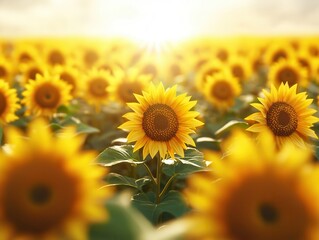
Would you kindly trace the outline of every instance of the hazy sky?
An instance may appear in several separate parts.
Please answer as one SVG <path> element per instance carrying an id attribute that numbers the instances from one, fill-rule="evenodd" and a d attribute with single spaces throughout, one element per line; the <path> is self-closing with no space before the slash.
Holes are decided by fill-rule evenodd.
<path id="1" fill-rule="evenodd" d="M 82 35 L 86 34 L 93 35 L 122 35 L 136 38 L 155 37 L 178 39 L 194 35 L 253 34 L 298 34 L 305 33 L 310 34 L 319 33 L 319 2 L 315 0 L 198 0 L 66 0 L 0 0 L 0 36 L 51 35 Z"/>

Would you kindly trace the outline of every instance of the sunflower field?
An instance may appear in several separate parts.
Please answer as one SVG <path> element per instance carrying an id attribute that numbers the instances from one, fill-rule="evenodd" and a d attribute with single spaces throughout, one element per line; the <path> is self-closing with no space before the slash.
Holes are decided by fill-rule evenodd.
<path id="1" fill-rule="evenodd" d="M 227 240 L 319 240 L 319 169 L 317 163 L 319 159 L 318 123 L 319 61 L 318 37 L 288 37 L 256 37 L 192 38 L 158 51 L 124 38 L 1 38 L 0 43 L 0 226 L 0 240 L 74 239 L 111 240 Z"/>

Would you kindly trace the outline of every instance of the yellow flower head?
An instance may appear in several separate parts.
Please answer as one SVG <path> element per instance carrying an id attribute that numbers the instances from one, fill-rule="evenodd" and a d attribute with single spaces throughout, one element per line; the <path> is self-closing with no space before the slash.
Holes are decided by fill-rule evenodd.
<path id="1" fill-rule="evenodd" d="M 302 148 L 305 148 L 305 141 L 307 141 L 308 137 L 317 138 L 317 137 L 314 131 L 310 129 L 314 123 L 318 122 L 318 117 L 311 116 L 317 111 L 307 107 L 312 103 L 313 99 L 307 99 L 307 94 L 304 92 L 296 93 L 297 85 L 289 87 L 288 83 L 284 84 L 282 83 L 277 90 L 272 84 L 270 92 L 263 90 L 264 98 L 257 98 L 262 103 L 254 103 L 251 105 L 260 111 L 252 114 L 245 119 L 252 122 L 255 123 L 246 130 L 259 133 L 269 129 L 274 134 L 277 145 L 279 148 L 285 142 L 290 142 Z"/>
<path id="2" fill-rule="evenodd" d="M 176 97 L 176 86 L 165 90 L 161 83 L 157 86 L 151 84 L 149 90 L 141 95 L 135 95 L 138 103 L 128 103 L 128 106 L 135 112 L 130 112 L 122 116 L 129 120 L 119 127 L 119 128 L 131 131 L 127 136 L 128 142 L 135 142 L 134 151 L 136 151 L 143 148 L 143 158 L 145 159 L 149 153 L 152 158 L 159 152 L 161 158 L 165 158 L 169 155 L 174 159 L 174 152 L 181 156 L 184 156 L 184 149 L 186 149 L 186 143 L 195 146 L 193 139 L 189 136 L 197 127 L 203 124 L 195 118 L 199 115 L 199 112 L 189 110 L 195 106 L 196 101 L 190 101 L 190 97 L 187 97 L 185 93 Z"/>
<path id="3" fill-rule="evenodd" d="M 109 71 L 107 71 L 94 69 L 90 71 L 89 71 L 84 80 L 84 87 L 83 98 L 85 98 L 89 103 L 93 105 L 99 110 L 100 106 L 109 102 L 111 97 L 110 92 L 111 81 L 115 81 L 114 78 Z"/>
<path id="4" fill-rule="evenodd" d="M 222 147 L 225 158 L 211 163 L 213 174 L 195 175 L 190 177 L 186 191 L 186 197 L 190 204 L 196 211 L 187 218 L 190 239 L 221 239 L 270 240 L 296 239 L 313 240 L 318 239 L 319 229 L 319 197 L 319 190 L 314 187 L 318 181 L 318 172 L 310 166 L 311 158 L 310 150 L 300 150 L 288 144 L 278 152 L 275 146 L 272 134 L 264 132 L 259 143 L 255 143 L 242 132 L 236 132 Z"/>
<path id="5" fill-rule="evenodd" d="M 6 59 L 1 57 L 0 58 L 0 79 L 2 79 L 6 81 L 7 82 L 11 83 L 13 79 L 14 73 L 13 69 L 13 65 L 9 63 L 11 62 Z"/>
<path id="6" fill-rule="evenodd" d="M 237 79 L 231 75 L 228 71 L 224 71 L 211 76 L 207 76 L 207 82 L 203 85 L 202 89 L 204 92 L 206 99 L 212 103 L 216 108 L 222 111 L 230 108 L 234 103 L 235 98 L 239 96 L 241 92 L 241 87 Z"/>
<path id="7" fill-rule="evenodd" d="M 83 82 L 79 79 L 80 75 L 78 70 L 74 67 L 70 65 L 65 65 L 67 66 L 55 66 L 53 69 L 53 74 L 54 74 L 58 75 L 60 79 L 70 86 L 71 88 L 70 92 L 73 97 L 75 97 L 79 96 L 83 86 Z"/>
<path id="8" fill-rule="evenodd" d="M 277 62 L 282 59 L 289 59 L 293 57 L 294 57 L 294 51 L 292 47 L 286 42 L 283 42 L 279 43 L 274 43 L 269 45 L 265 52 L 264 57 L 265 63 L 269 66 L 276 62 Z"/>
<path id="9" fill-rule="evenodd" d="M 59 79 L 58 75 L 51 75 L 46 72 L 43 76 L 38 74 L 35 80 L 31 80 L 25 87 L 25 91 L 23 92 L 23 96 L 22 103 L 26 105 L 27 109 L 26 114 L 31 115 L 40 116 L 38 115 L 49 117 L 53 115 L 56 111 L 58 107 L 62 105 L 67 104 L 71 98 L 70 91 L 71 87 L 61 80 Z"/>
<path id="10" fill-rule="evenodd" d="M 228 61 L 227 65 L 230 70 L 230 71 L 234 77 L 235 77 L 241 82 L 243 82 L 247 80 L 251 75 L 252 71 L 251 67 L 251 63 L 247 60 L 247 58 L 236 56 L 238 57 L 233 57 Z"/>
<path id="11" fill-rule="evenodd" d="M 32 80 L 36 79 L 36 75 L 38 74 L 43 75 L 45 72 L 47 68 L 44 63 L 43 63 L 39 61 L 31 61 L 33 62 L 24 63 L 19 65 L 19 72 L 20 72 L 22 76 L 21 81 L 22 84 L 26 84 L 31 80 Z"/>
<path id="12" fill-rule="evenodd" d="M 308 82 L 308 78 L 307 69 L 303 68 L 296 60 L 291 59 L 287 60 L 285 59 L 281 59 L 281 60 L 277 62 L 270 66 L 269 73 L 269 78 L 268 80 L 270 84 L 274 84 L 276 86 L 274 87 L 279 87 L 281 83 L 287 83 L 290 87 L 296 84 L 297 84 L 304 87 L 306 86 Z"/>
<path id="13" fill-rule="evenodd" d="M 12 150 L 10 154 L 1 153 L 0 176 L 0 224 L 1 228 L 0 239 L 87 239 L 88 223 L 104 220 L 107 216 L 102 203 L 112 192 L 106 188 L 102 188 L 102 181 L 105 171 L 96 165 L 91 164 L 95 156 L 93 152 L 82 151 L 83 138 L 75 135 L 74 129 L 65 129 L 59 137 L 53 135 L 44 121 L 39 119 L 29 125 L 27 137 L 15 129 L 9 129 L 6 135 Z"/>
<path id="14" fill-rule="evenodd" d="M 200 67 L 196 73 L 195 80 L 196 86 L 199 91 L 203 90 L 203 86 L 205 85 L 208 76 L 212 76 L 217 73 L 221 72 L 224 68 L 224 67 L 223 63 L 218 60 L 214 59 L 207 62 Z"/>
<path id="15" fill-rule="evenodd" d="M 3 123 L 7 123 L 15 120 L 18 118 L 15 114 L 15 112 L 21 107 L 18 103 L 19 99 L 18 99 L 16 90 L 15 89 L 11 89 L 9 88 L 9 84 L 3 80 L 0 79 L 0 121 Z"/>
<path id="16" fill-rule="evenodd" d="M 116 100 L 123 104 L 136 101 L 134 94 L 142 94 L 142 91 L 147 89 L 150 83 L 150 81 L 152 77 L 151 75 L 140 74 L 137 68 L 132 68 L 125 71 L 121 69 L 117 69 L 114 74 L 115 81 L 112 82 L 111 85 L 110 91 L 114 94 L 115 100 Z"/>

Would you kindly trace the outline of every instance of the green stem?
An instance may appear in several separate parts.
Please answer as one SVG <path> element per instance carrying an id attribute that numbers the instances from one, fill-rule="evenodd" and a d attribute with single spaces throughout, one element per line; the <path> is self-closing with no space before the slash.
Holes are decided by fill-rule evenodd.
<path id="1" fill-rule="evenodd" d="M 157 185 L 156 194 L 156 203 L 158 204 L 160 201 L 161 185 L 161 179 L 162 163 L 161 158 L 158 154 L 156 159 L 157 161 L 156 178 Z"/>
<path id="2" fill-rule="evenodd" d="M 146 169 L 151 179 L 155 186 L 156 184 L 157 186 L 157 183 L 150 169 L 146 163 L 143 163 L 143 165 Z"/>
<path id="3" fill-rule="evenodd" d="M 159 196 L 160 200 L 161 198 L 167 191 L 170 185 L 176 176 L 176 174 L 170 177 L 170 178 L 164 187 L 162 191 Z"/>

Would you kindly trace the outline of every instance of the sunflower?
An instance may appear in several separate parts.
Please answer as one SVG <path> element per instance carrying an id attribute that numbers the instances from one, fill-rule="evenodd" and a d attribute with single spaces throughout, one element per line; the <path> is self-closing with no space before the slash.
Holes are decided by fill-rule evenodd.
<path id="1" fill-rule="evenodd" d="M 10 83 L 12 82 L 14 76 L 13 71 L 12 65 L 10 63 L 7 59 L 3 58 L 0 57 L 0 79 L 2 79 Z"/>
<path id="2" fill-rule="evenodd" d="M 282 43 L 277 42 L 279 43 L 274 43 L 269 45 L 265 52 L 264 57 L 265 63 L 270 66 L 271 65 L 276 62 L 277 62 L 282 59 L 289 59 L 293 57 L 294 57 L 294 51 L 292 47 L 285 42 L 280 42 Z"/>
<path id="3" fill-rule="evenodd" d="M 161 158 L 165 158 L 168 154 L 174 159 L 174 152 L 181 156 L 184 156 L 184 149 L 186 149 L 186 144 L 195 145 L 193 139 L 189 136 L 197 127 L 202 125 L 203 123 L 194 118 L 199 115 L 199 112 L 189 110 L 195 106 L 196 101 L 190 101 L 190 97 L 187 97 L 185 93 L 176 97 L 176 86 L 165 90 L 161 82 L 157 87 L 151 84 L 149 90 L 141 95 L 135 95 L 138 103 L 128 103 L 128 106 L 135 112 L 130 112 L 122 116 L 129 120 L 119 127 L 119 128 L 131 131 L 127 136 L 128 142 L 135 142 L 134 151 L 136 151 L 143 148 L 143 158 L 145 159 L 149 153 L 152 158 L 159 152 Z"/>
<path id="4" fill-rule="evenodd" d="M 134 102 L 137 100 L 136 99 L 133 94 L 142 94 L 142 91 L 146 89 L 150 83 L 150 81 L 152 77 L 151 75 L 147 75 L 139 74 L 139 70 L 135 68 L 131 68 L 126 71 L 119 69 L 114 73 L 115 79 L 112 83 L 110 90 L 115 96 L 115 99 L 120 102 L 120 103 L 125 104 L 129 102 Z"/>
<path id="5" fill-rule="evenodd" d="M 213 106 L 222 111 L 229 109 L 234 103 L 235 98 L 239 96 L 241 92 L 241 87 L 237 79 L 231 75 L 228 71 L 224 71 L 211 76 L 207 76 L 207 82 L 202 86 L 206 99 L 213 104 Z"/>
<path id="6" fill-rule="evenodd" d="M 21 81 L 24 84 L 26 84 L 30 81 L 28 80 L 36 79 L 36 75 L 38 74 L 43 75 L 46 70 L 46 66 L 41 62 L 37 61 L 34 61 L 32 62 L 20 64 L 19 68 L 19 72 L 20 72 L 22 76 Z"/>
<path id="7" fill-rule="evenodd" d="M 49 66 L 63 65 L 67 64 L 69 57 L 68 52 L 65 48 L 65 47 L 60 45 L 58 46 L 47 44 L 43 51 L 44 53 L 44 59 Z"/>
<path id="8" fill-rule="evenodd" d="M 294 86 L 292 85 L 297 84 L 300 86 L 306 86 L 308 82 L 308 77 L 307 70 L 301 66 L 300 65 L 297 61 L 291 59 L 289 60 L 288 60 L 283 59 L 279 61 L 270 66 L 269 73 L 269 78 L 268 80 L 270 84 L 274 84 L 277 88 L 281 83 L 288 83 L 289 86 Z"/>
<path id="9" fill-rule="evenodd" d="M 9 84 L 5 81 L 0 79 L 0 122 L 5 123 L 7 123 L 15 120 L 18 118 L 15 114 L 15 112 L 21 107 L 18 103 L 19 99 L 18 99 L 16 90 L 15 89 L 11 89 L 9 88 Z"/>
<path id="10" fill-rule="evenodd" d="M 240 82 L 244 82 L 245 81 L 250 77 L 252 72 L 251 65 L 246 59 L 247 58 L 237 56 L 235 57 L 231 57 L 228 62 L 227 65 L 229 68 L 233 76 L 237 78 Z"/>
<path id="11" fill-rule="evenodd" d="M 242 132 L 236 132 L 223 146 L 224 158 L 220 161 L 215 161 L 212 165 L 214 174 L 196 175 L 190 177 L 186 191 L 186 197 L 191 206 L 195 208 L 195 213 L 187 218 L 190 239 L 218 239 L 273 240 L 291 239 L 316 240 L 319 233 L 319 201 L 318 203 L 319 191 L 314 187 L 318 180 L 318 172 L 310 166 L 310 150 L 305 151 L 296 148 L 288 144 L 278 152 L 275 147 L 271 134 L 263 133 L 259 143 L 255 143 Z"/>
<path id="12" fill-rule="evenodd" d="M 222 71 L 224 67 L 223 68 L 223 63 L 218 60 L 214 59 L 207 62 L 200 67 L 196 73 L 195 80 L 196 87 L 200 90 L 203 90 L 203 86 L 205 85 L 208 76 L 213 76 L 213 75 Z"/>
<path id="13" fill-rule="evenodd" d="M 31 114 L 36 116 L 40 115 L 48 117 L 52 116 L 56 111 L 59 106 L 67 104 L 71 98 L 70 91 L 71 87 L 63 81 L 59 79 L 58 75 L 51 75 L 46 72 L 44 75 L 36 75 L 36 80 L 30 80 L 28 84 L 26 83 L 25 90 L 22 94 L 24 98 L 23 98 L 21 102 L 26 105 L 27 109 L 26 114 L 31 116 Z"/>
<path id="14" fill-rule="evenodd" d="M 112 192 L 106 188 L 100 189 L 105 171 L 92 163 L 95 153 L 81 151 L 81 146 L 84 140 L 81 136 L 75 136 L 73 129 L 65 129 L 61 134 L 60 138 L 53 136 L 45 122 L 38 119 L 29 126 L 27 139 L 15 129 L 9 129 L 7 133 L 9 143 L 12 147 L 12 153 L 8 154 L 1 153 L 0 178 L 0 213 L 1 239 L 87 239 L 86 231 L 89 223 L 104 220 L 107 215 L 103 206 L 103 202 Z"/>
<path id="15" fill-rule="evenodd" d="M 59 78 L 70 86 L 71 88 L 70 92 L 73 97 L 78 97 L 83 86 L 81 85 L 83 85 L 82 81 L 79 80 L 79 75 L 80 77 L 79 71 L 74 67 L 70 65 L 65 65 L 67 66 L 55 66 L 53 69 L 53 74 L 59 75 Z"/>
<path id="16" fill-rule="evenodd" d="M 24 42 L 18 43 L 19 42 L 15 43 L 15 46 L 12 54 L 14 62 L 18 65 L 24 63 L 28 63 L 39 60 L 40 58 L 38 49 L 33 45 L 32 44 L 22 43 Z"/>
<path id="17" fill-rule="evenodd" d="M 115 81 L 114 77 L 113 77 L 109 71 L 107 71 L 94 69 L 90 71 L 89 71 L 85 77 L 83 85 L 84 90 L 83 95 L 84 98 L 91 104 L 95 106 L 97 110 L 99 110 L 101 105 L 101 104 L 105 104 L 109 102 L 111 98 L 110 91 L 110 86 L 112 81 Z"/>
<path id="18" fill-rule="evenodd" d="M 260 132 L 269 129 L 273 132 L 278 148 L 285 142 L 289 142 L 305 149 L 305 143 L 308 139 L 308 137 L 317 138 L 317 136 L 314 131 L 310 129 L 314 123 L 318 122 L 318 118 L 312 115 L 317 111 L 307 107 L 312 103 L 312 99 L 307 99 L 307 94 L 304 92 L 296 93 L 297 85 L 289 87 L 288 83 L 284 84 L 282 82 L 277 90 L 272 84 L 270 92 L 263 90 L 265 97 L 257 99 L 262 103 L 254 103 L 251 105 L 260 111 L 249 116 L 245 119 L 255 123 L 246 130 L 253 132 Z"/>

